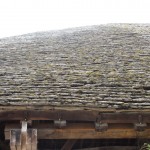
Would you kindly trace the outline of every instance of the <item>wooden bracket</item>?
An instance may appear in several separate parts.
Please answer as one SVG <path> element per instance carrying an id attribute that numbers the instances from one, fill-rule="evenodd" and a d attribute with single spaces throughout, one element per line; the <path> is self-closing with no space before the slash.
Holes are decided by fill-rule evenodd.
<path id="1" fill-rule="evenodd" d="M 140 132 L 145 130 L 147 126 L 147 124 L 145 123 L 143 123 L 143 119 L 142 115 L 139 115 L 138 118 L 139 123 L 138 121 L 138 123 L 134 123 L 134 128 L 135 130 Z"/>
<path id="2" fill-rule="evenodd" d="M 107 131 L 108 127 L 108 124 L 106 123 L 95 122 L 95 129 L 98 131 L 102 132 L 103 131 Z"/>
<path id="3" fill-rule="evenodd" d="M 134 125 L 134 129 L 137 131 L 141 132 L 145 130 L 147 126 L 147 124 L 145 123 L 135 123 Z"/>
<path id="4" fill-rule="evenodd" d="M 58 121 L 57 119 L 55 120 L 54 121 L 54 126 L 58 128 L 62 128 L 66 126 L 66 120 L 63 119 L 61 111 L 60 110 L 57 114 L 58 118 Z"/>
<path id="5" fill-rule="evenodd" d="M 54 120 L 54 126 L 60 128 L 62 128 L 66 126 L 66 120 Z"/>
<path id="6" fill-rule="evenodd" d="M 95 129 L 98 131 L 102 131 L 100 132 L 105 131 L 108 129 L 108 124 L 107 123 L 103 123 L 102 120 L 102 116 L 103 115 L 99 114 L 95 123 Z"/>
<path id="7" fill-rule="evenodd" d="M 21 129 L 12 129 L 10 132 L 10 149 L 13 150 L 37 150 L 37 129 L 27 129 L 27 123 L 26 121 L 22 121 L 22 125 Z"/>
<path id="8" fill-rule="evenodd" d="M 108 127 L 108 124 L 106 123 L 95 122 L 95 129 L 98 131 L 107 131 Z"/>

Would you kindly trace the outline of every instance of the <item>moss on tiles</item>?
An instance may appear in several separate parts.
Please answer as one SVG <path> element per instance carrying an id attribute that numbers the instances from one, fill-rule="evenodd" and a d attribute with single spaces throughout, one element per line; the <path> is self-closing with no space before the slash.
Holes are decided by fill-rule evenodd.
<path id="1" fill-rule="evenodd" d="M 149 51 L 150 43 L 150 25 L 138 24 L 107 24 L 109 25 L 104 25 L 82 28 L 69 29 L 60 31 L 39 33 L 7 38 L 0 40 L 0 49 L 2 49 L 0 56 L 0 98 L 4 106 L 5 101 L 7 105 L 15 105 L 15 103 L 21 105 L 38 105 L 65 106 L 74 106 L 104 108 L 128 109 L 133 108 L 150 108 L 149 98 L 150 96 L 150 92 L 141 88 L 133 88 L 139 85 L 143 87 L 146 85 L 150 85 L 150 49 Z M 134 104 L 134 102 L 139 103 L 141 104 Z"/>

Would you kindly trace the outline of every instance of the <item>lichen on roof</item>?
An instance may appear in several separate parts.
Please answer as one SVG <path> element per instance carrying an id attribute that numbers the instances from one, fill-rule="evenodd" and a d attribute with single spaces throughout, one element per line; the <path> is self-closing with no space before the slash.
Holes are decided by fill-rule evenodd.
<path id="1" fill-rule="evenodd" d="M 41 105 L 58 106 L 62 107 L 67 106 L 84 107 L 125 109 L 138 108 L 150 108 L 150 24 L 109 24 L 105 25 L 78 28 L 55 31 L 51 31 L 35 33 L 19 36 L 2 39 L 0 39 L 0 105 Z"/>

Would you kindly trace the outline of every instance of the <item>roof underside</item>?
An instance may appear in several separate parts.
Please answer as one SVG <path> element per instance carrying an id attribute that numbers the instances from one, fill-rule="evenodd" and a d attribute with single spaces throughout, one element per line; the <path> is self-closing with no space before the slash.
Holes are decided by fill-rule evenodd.
<path id="1" fill-rule="evenodd" d="M 70 106 L 76 107 L 99 108 L 130 109 L 135 108 L 150 108 L 150 25 L 124 24 L 109 24 L 105 25 L 70 29 L 59 31 L 42 32 L 7 38 L 0 40 L 0 105 L 43 105 L 67 107 Z"/>

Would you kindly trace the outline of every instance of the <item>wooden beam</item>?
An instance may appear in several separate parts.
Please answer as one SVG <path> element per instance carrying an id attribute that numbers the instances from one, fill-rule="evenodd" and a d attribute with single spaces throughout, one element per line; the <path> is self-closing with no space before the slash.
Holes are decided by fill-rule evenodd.
<path id="1" fill-rule="evenodd" d="M 9 136 L 9 135 L 7 135 L 8 137 L 9 139 L 10 138 L 10 147 L 11 150 L 17 150 L 16 147 L 16 132 L 12 130 L 9 130 L 10 135 L 10 137 Z"/>
<path id="2" fill-rule="evenodd" d="M 137 147 L 133 146 L 107 146 L 103 147 L 90 148 L 76 149 L 77 150 L 137 150 Z"/>
<path id="3" fill-rule="evenodd" d="M 37 129 L 32 129 L 31 142 L 31 146 L 32 150 L 37 150 Z"/>
<path id="4" fill-rule="evenodd" d="M 78 140 L 74 139 L 70 139 L 66 141 L 66 142 L 61 149 L 62 150 L 71 150 L 76 142 Z"/>
<path id="5" fill-rule="evenodd" d="M 27 134 L 28 135 L 24 135 L 27 136 L 27 137 L 22 136 L 22 131 L 19 129 L 14 129 L 12 130 L 11 128 L 10 133 L 10 146 L 11 150 L 37 150 L 37 130 L 35 129 L 29 129 L 27 130 Z M 28 139 L 25 139 L 26 138 Z"/>
<path id="6" fill-rule="evenodd" d="M 27 122 L 26 121 L 22 121 L 21 135 L 21 150 L 27 150 Z"/>
<path id="7" fill-rule="evenodd" d="M 73 107 L 74 106 L 64 107 L 66 106 L 61 107 L 46 105 L 38 105 L 40 106 L 34 105 L 16 105 L 10 106 L 12 105 L 8 106 L 9 105 L 5 106 L 1 105 L 3 106 L 0 106 L 0 110 L 2 110 L 4 112 L 18 110 L 44 110 L 42 111 L 51 110 L 68 110 L 68 111 L 72 110 L 70 111 L 75 110 L 86 110 L 84 109 L 89 110 L 103 112 L 116 112 L 117 110 L 113 108 L 94 108 L 88 107 L 90 108 L 86 107 L 87 108 L 83 107 L 75 107 L 77 106 Z M 124 111 L 129 112 L 127 111 L 134 112 L 138 112 L 142 110 L 136 109 L 125 110 L 127 109 L 123 110 L 119 110 L 120 113 L 120 111 Z M 143 110 L 146 111 L 146 112 L 150 110 L 148 109 Z"/>
<path id="8" fill-rule="evenodd" d="M 37 110 L 41 111 L 54 110 L 76 111 L 80 110 L 95 111 L 103 113 L 105 112 L 110 113 L 116 113 L 114 112 L 121 113 L 126 113 L 137 112 L 135 113 L 148 112 L 149 114 L 150 110 L 148 108 L 146 109 L 123 109 L 107 108 L 98 108 L 84 107 L 68 106 L 70 107 L 65 106 L 57 107 L 58 106 L 42 105 L 37 105 L 39 106 L 35 105 L 15 105 L 11 106 L 13 105 L 7 106 L 9 105 L 5 106 L 1 105 L 0 107 L 0 111 L 3 112 L 11 111 L 22 110 L 22 111 L 29 110 Z"/>
<path id="9" fill-rule="evenodd" d="M 28 130 L 27 139 L 27 145 L 26 143 L 27 150 L 32 150 L 32 144 L 31 146 L 32 141 L 31 137 L 32 138 L 31 134 L 32 136 L 32 130 Z"/>
<path id="10" fill-rule="evenodd" d="M 10 149 L 13 150 L 22 150 L 21 147 L 21 131 L 18 129 L 14 130 L 11 130 L 10 133 Z"/>
<path id="11" fill-rule="evenodd" d="M 55 128 L 53 124 L 47 123 L 40 123 L 33 127 L 37 129 L 37 139 L 111 139 L 132 138 L 138 138 L 136 137 L 143 138 L 150 138 L 150 125 L 148 125 L 146 129 L 144 131 L 140 132 L 134 130 L 134 128 L 133 124 L 109 124 L 108 126 L 108 130 L 103 132 L 98 132 L 95 130 L 94 123 L 68 123 L 66 127 L 62 129 L 56 128 Z M 8 139 L 9 139 L 9 134 L 10 130 L 17 127 L 16 124 L 6 124 L 5 129 L 5 138 Z"/>
<path id="12" fill-rule="evenodd" d="M 91 110 L 72 110 L 74 111 L 68 110 L 48 110 L 44 111 L 36 110 L 13 110 L 15 111 L 0 112 L 0 120 L 41 120 L 59 120 L 61 115 L 61 120 L 72 121 L 85 121 L 89 122 L 90 121 L 94 122 L 98 119 L 100 118 L 101 123 L 140 123 L 139 118 L 140 115 L 142 118 L 142 123 L 150 123 L 150 112 L 126 112 L 122 113 L 118 112 L 109 113 L 105 112 L 101 113 L 97 111 Z"/>
<path id="13" fill-rule="evenodd" d="M 10 146 L 11 150 L 37 150 L 37 130 L 35 129 L 27 129 L 27 121 L 22 121 L 21 123 L 22 125 L 20 130 L 20 126 L 19 128 L 20 125 L 18 124 L 16 125 L 9 130 L 10 134 Z"/>
<path id="14" fill-rule="evenodd" d="M 60 115 L 62 120 L 75 120 L 86 121 L 95 121 L 98 114 L 98 112 L 97 111 L 77 110 L 73 111 L 61 110 L 48 110 L 44 111 L 34 110 L 15 110 L 13 111 L 1 111 L 0 114 L 0 120 L 32 120 L 58 120 L 60 119 Z"/>

